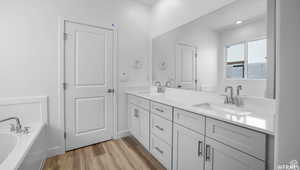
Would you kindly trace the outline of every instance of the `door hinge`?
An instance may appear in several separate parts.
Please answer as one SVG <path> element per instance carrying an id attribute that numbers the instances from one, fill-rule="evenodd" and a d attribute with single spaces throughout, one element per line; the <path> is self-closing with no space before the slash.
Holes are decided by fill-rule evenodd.
<path id="1" fill-rule="evenodd" d="M 64 90 L 66 90 L 67 87 L 67 83 L 65 81 L 62 85 Z"/>
<path id="2" fill-rule="evenodd" d="M 67 135 L 65 131 L 64 134 L 64 139 L 66 139 Z"/>
<path id="3" fill-rule="evenodd" d="M 67 40 L 68 38 L 68 34 L 66 33 L 64 33 L 64 40 Z"/>

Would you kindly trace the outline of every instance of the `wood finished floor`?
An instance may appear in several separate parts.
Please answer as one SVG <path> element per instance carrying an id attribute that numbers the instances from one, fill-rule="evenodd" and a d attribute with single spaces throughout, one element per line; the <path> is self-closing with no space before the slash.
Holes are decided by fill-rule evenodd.
<path id="1" fill-rule="evenodd" d="M 53 157 L 46 160 L 43 170 L 165 170 L 165 168 L 152 156 L 132 137 L 126 137 L 116 140 L 112 140 L 101 143 L 70 151 L 64 154 Z"/>

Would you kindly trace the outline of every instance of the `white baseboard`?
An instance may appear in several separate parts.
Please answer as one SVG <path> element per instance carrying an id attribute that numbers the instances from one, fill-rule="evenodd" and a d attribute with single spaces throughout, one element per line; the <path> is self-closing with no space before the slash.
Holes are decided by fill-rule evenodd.
<path id="1" fill-rule="evenodd" d="M 57 147 L 50 148 L 48 149 L 47 158 L 62 154 L 66 153 L 65 152 L 65 149 L 63 147 L 55 146 Z"/>
<path id="2" fill-rule="evenodd" d="M 48 158 L 58 155 L 66 153 L 65 152 L 65 151 L 64 147 L 56 146 L 57 147 L 48 148 L 47 157 Z M 130 134 L 129 130 L 121 130 L 123 131 L 119 131 L 117 134 L 116 140 L 117 139 L 124 137 L 131 135 Z"/>
<path id="3" fill-rule="evenodd" d="M 125 137 L 130 135 L 130 134 L 129 130 L 123 130 L 118 132 L 117 138 L 120 138 Z"/>

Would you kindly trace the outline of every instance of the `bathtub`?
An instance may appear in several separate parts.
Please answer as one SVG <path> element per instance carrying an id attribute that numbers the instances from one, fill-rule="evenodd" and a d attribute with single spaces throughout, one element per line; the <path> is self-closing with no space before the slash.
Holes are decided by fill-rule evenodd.
<path id="1" fill-rule="evenodd" d="M 38 170 L 42 168 L 43 162 L 46 158 L 46 148 L 47 144 L 45 128 L 45 123 L 33 123 L 26 125 L 30 127 L 30 134 L 18 134 L 10 132 L 10 128 L 1 128 L 0 131 L 0 170 Z"/>

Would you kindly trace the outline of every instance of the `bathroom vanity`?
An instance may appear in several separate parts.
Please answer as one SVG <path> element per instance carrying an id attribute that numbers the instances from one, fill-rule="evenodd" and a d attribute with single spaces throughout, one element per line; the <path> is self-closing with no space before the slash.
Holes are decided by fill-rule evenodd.
<path id="1" fill-rule="evenodd" d="M 264 170 L 273 168 L 273 162 L 274 114 L 262 113 L 256 108 L 251 110 L 251 106 L 243 109 L 228 105 L 222 103 L 222 97 L 212 95 L 198 92 L 170 89 L 171 93 L 165 94 L 146 92 L 141 93 L 132 91 L 128 93 L 128 109 L 130 132 L 147 150 L 169 170 L 226 170 Z M 272 100 L 254 103 L 252 100 L 252 104 L 257 106 L 266 112 L 271 112 Z"/>

